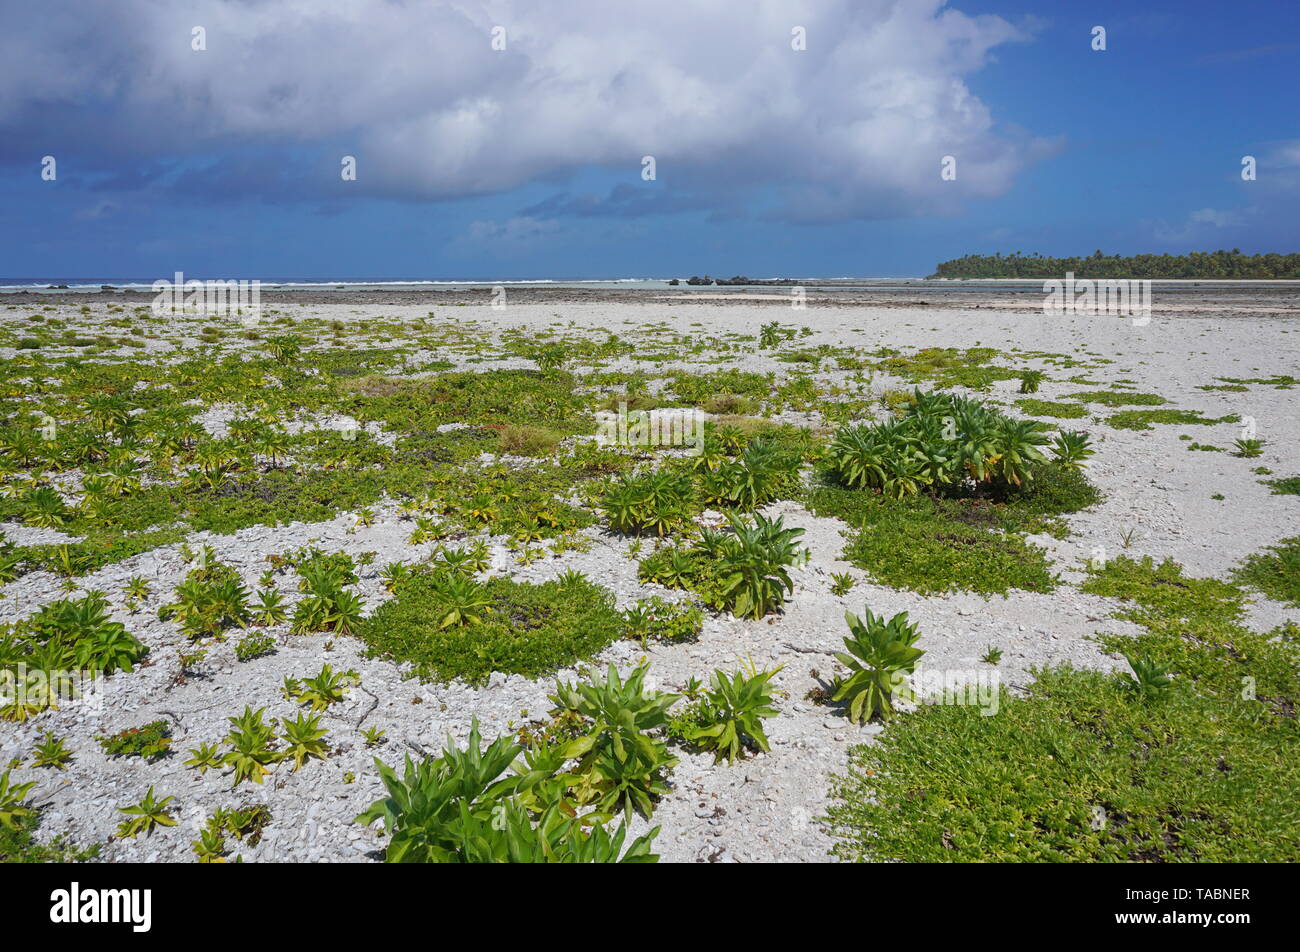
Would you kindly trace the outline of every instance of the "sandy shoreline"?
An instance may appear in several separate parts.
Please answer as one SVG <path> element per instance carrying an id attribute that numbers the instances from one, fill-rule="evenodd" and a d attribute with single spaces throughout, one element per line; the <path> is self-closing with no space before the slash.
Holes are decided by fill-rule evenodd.
<path id="1" fill-rule="evenodd" d="M 1042 281 L 930 281 L 917 279 L 880 286 L 845 286 L 809 284 L 803 293 L 807 308 L 908 307 L 927 309 L 1042 311 L 1044 296 Z M 635 287 L 552 287 L 532 285 L 506 285 L 506 304 L 572 305 L 648 303 L 685 306 L 746 306 L 791 307 L 792 289 L 778 287 L 689 287 L 644 289 Z M 1300 282 L 1258 282 L 1152 281 L 1152 312 L 1173 317 L 1209 314 L 1272 317 L 1300 317 Z M 264 305 L 426 307 L 482 306 L 494 300 L 492 284 L 447 288 L 263 288 L 260 299 Z M 57 306 L 111 303 L 127 306 L 149 305 L 156 297 L 151 290 L 112 291 L 25 291 L 0 294 L 0 305 Z"/>

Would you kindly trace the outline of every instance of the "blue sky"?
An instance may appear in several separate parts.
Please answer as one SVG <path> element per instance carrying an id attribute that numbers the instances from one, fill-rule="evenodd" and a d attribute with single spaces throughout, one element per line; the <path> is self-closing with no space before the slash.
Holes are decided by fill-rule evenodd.
<path id="1" fill-rule="evenodd" d="M 754 276 L 924 275 L 942 260 L 970 252 L 1179 252 L 1236 246 L 1248 252 L 1300 250 L 1300 4 L 1289 2 L 1026 3 L 922 0 L 760 0 L 750 10 L 724 0 L 625 5 L 583 0 L 447 4 L 414 0 L 228 0 L 175 4 L 152 0 L 28 5 L 5 0 L 0 17 L 0 277 L 148 278 L 172 275 L 274 279 L 623 277 L 745 273 Z M 506 29 L 507 50 L 490 50 L 490 32 L 499 19 Z M 355 182 L 338 174 L 344 154 L 358 159 Z M 1258 159 L 1258 180 L 1240 178 L 1245 154 Z M 945 153 L 958 161 L 955 182 L 939 177 Z M 656 180 L 642 179 L 642 155 L 656 156 Z M 1106 51 L 1090 49 L 1096 25 L 1106 28 Z M 806 50 L 791 49 L 791 29 L 805 27 Z M 40 177 L 45 155 L 56 157 L 55 181 Z M 202 24 L 206 49 L 193 50 L 193 26 Z"/>

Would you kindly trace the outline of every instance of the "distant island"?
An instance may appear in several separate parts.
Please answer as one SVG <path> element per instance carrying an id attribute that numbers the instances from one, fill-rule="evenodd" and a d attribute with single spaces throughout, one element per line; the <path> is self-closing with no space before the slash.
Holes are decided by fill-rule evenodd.
<path id="1" fill-rule="evenodd" d="M 1008 255 L 968 255 L 938 264 L 932 278 L 1059 278 L 1071 271 L 1077 278 L 1190 279 L 1300 279 L 1300 253 L 1246 255 L 1234 249 L 1209 252 L 1192 252 L 1185 255 L 1143 254 L 1131 256 L 1107 255 L 1098 250 L 1088 257 L 1046 257 L 1039 254 L 1025 255 L 1019 252 Z"/>

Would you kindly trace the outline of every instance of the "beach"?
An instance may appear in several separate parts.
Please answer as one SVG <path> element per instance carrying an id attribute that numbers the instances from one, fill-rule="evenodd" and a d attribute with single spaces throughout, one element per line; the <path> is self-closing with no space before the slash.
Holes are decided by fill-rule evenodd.
<path id="1" fill-rule="evenodd" d="M 72 578 L 75 592 L 104 591 L 112 614 L 149 648 L 149 663 L 107 679 L 108 702 L 100 714 L 73 703 L 4 729 L 0 754 L 8 762 L 53 729 L 79 751 L 62 784 L 46 791 L 45 829 L 106 841 L 120 819 L 115 810 L 152 784 L 175 798 L 185 835 L 113 840 L 105 846 L 106 859 L 147 862 L 188 860 L 198 825 L 217 803 L 266 803 L 275 817 L 256 845 L 240 845 L 244 859 L 357 862 L 383 855 L 379 833 L 352 820 L 383 792 L 371 760 L 436 753 L 447 736 L 462 744 L 476 721 L 484 737 L 510 735 L 546 714 L 555 680 L 647 660 L 655 686 L 672 691 L 717 669 L 778 666 L 779 714 L 766 723 L 771 750 L 719 765 L 710 753 L 685 749 L 651 820 L 633 815 L 632 833 L 662 827 L 655 846 L 663 861 L 822 861 L 834 843 L 823 818 L 833 777 L 846 771 L 850 750 L 890 729 L 878 720 L 857 726 L 815 698 L 835 666 L 847 612 L 905 613 L 923 631 L 924 666 L 937 671 L 993 671 L 1011 693 L 1023 692 L 1037 668 L 1064 665 L 1110 672 L 1126 670 L 1124 659 L 1096 639 L 1137 634 L 1115 598 L 1081 591 L 1089 565 L 1117 558 L 1173 560 L 1191 577 L 1227 578 L 1244 560 L 1296 532 L 1300 496 L 1275 493 L 1268 480 L 1300 473 L 1300 290 L 1293 286 L 1157 284 L 1148 322 L 1117 315 L 1044 315 L 1041 283 L 976 290 L 942 281 L 892 287 L 808 290 L 804 307 L 794 307 L 786 288 L 650 289 L 507 287 L 502 307 L 491 306 L 491 287 L 443 290 L 359 289 L 263 290 L 260 316 L 148 316 L 149 293 L 29 294 L 0 297 L 0 325 L 9 335 L 0 351 L 18 398 L 43 404 L 51 391 L 23 396 L 24 379 L 64 376 L 63 357 L 130 368 L 262 353 L 268 338 L 294 332 L 305 353 L 332 351 L 340 378 L 370 374 L 415 381 L 461 371 L 486 374 L 535 366 L 502 346 L 518 333 L 540 340 L 632 343 L 600 361 L 572 355 L 563 366 L 593 398 L 618 391 L 603 381 L 640 373 L 659 394 L 673 372 L 772 374 L 773 388 L 804 378 L 816 398 L 757 415 L 831 437 L 842 423 L 824 410 L 850 397 L 873 409 L 848 422 L 887 418 L 887 395 L 940 384 L 880 368 L 887 356 L 951 349 L 954 365 L 1042 370 L 1039 390 L 1025 395 L 1016 376 L 944 388 L 976 397 L 1014 417 L 1089 434 L 1094 452 L 1085 470 L 1101 501 L 1063 517 L 1069 531 L 1026 533 L 1024 542 L 1042 551 L 1059 582 L 1049 591 L 919 593 L 886 584 L 844 557 L 849 525 L 788 498 L 761 510 L 801 530 L 809 559 L 790 568 L 793 587 L 781 610 L 758 619 L 708 612 L 697 641 L 681 644 L 620 640 L 548 677 L 495 673 L 484 683 L 422 681 L 353 637 L 293 634 L 272 624 L 275 652 L 246 663 L 234 658 L 234 635 L 210 642 L 200 676 L 178 676 L 191 642 L 157 609 L 193 568 L 181 552 L 208 547 L 253 589 L 269 558 L 307 545 L 365 560 L 355 587 L 370 614 L 393 596 L 377 573 L 386 562 L 428 559 L 438 543 L 411 544 L 412 522 L 394 497 L 313 522 L 250 525 L 230 532 L 200 530 Z M 231 795 L 228 777 L 182 768 L 183 749 L 218 739 L 245 704 L 287 716 L 281 685 L 324 664 L 357 673 L 360 685 L 324 719 L 336 740 L 331 758 Z M 675 593 L 640 578 L 629 540 L 596 523 L 580 531 L 590 547 L 519 564 L 504 538 L 484 531 L 494 574 L 538 584 L 575 570 L 611 592 L 621 610 L 643 597 Z M 178 753 L 149 765 L 104 755 L 93 738 L 155 719 L 170 723 Z M 65 578 L 45 569 L 26 572 L 0 588 L 0 622 L 14 622 L 65 596 Z M 204 390 L 200 376 L 188 388 L 171 383 L 173 403 L 195 403 L 202 430 L 218 439 L 257 405 L 256 390 L 241 401 Z M 367 432 L 380 446 L 388 424 L 307 408 L 280 412 L 293 431 Z M 1079 393 L 1156 395 L 1160 408 L 1190 412 L 1196 421 L 1117 426 L 1114 415 L 1148 405 L 1089 401 Z M 1300 620 L 1300 609 L 1255 593 L 1242 623 L 1259 632 Z M 9 519 L 2 527 L 9 543 L 32 547 L 78 536 Z M 52 321 L 60 334 L 100 338 L 90 349 L 51 337 L 24 351 L 15 341 Z M 1084 408 L 1070 418 L 1034 417 L 1021 402 L 1026 398 Z M 123 594 L 132 577 L 148 578 L 153 594 L 143 610 Z M 80 495 L 76 468 L 51 476 L 71 501 Z M 757 347 L 765 324 L 790 332 L 778 347 Z M 402 347 L 404 359 L 374 370 L 368 355 Z M 117 345 L 123 319 L 144 328 L 131 348 Z M 361 739 L 361 725 L 383 727 L 387 742 L 371 749 Z M 1256 458 L 1234 455 L 1235 439 L 1262 439 Z M 852 590 L 836 595 L 831 576 L 852 574 Z M 538 460 L 503 457 L 506 466 L 524 472 Z M 48 364 L 38 374 L 22 367 L 35 355 Z M 1001 652 L 995 669 L 981 661 L 991 647 Z"/>

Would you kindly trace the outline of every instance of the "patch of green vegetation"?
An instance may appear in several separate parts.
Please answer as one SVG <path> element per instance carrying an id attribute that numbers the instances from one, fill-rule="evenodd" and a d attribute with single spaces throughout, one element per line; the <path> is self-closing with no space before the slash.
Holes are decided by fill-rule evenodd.
<path id="1" fill-rule="evenodd" d="M 639 576 L 642 580 L 696 592 L 711 608 L 730 611 L 741 617 L 760 618 L 779 609 L 794 585 L 787 569 L 806 558 L 806 552 L 796 544 L 803 529 L 784 527 L 783 518 L 768 520 L 756 513 L 752 522 L 729 513 L 730 533 L 703 529 L 697 542 L 690 546 L 675 545 L 658 549 L 639 563 Z"/>
<path id="2" fill-rule="evenodd" d="M 102 748 L 110 757 L 139 757 L 149 761 L 165 755 L 170 751 L 171 741 L 171 733 L 170 724 L 165 720 L 159 720 L 135 727 L 127 728 L 114 734 L 96 737 Z"/>
<path id="3" fill-rule="evenodd" d="M 102 844 L 79 847 L 72 843 L 66 834 L 60 834 L 47 842 L 38 841 L 35 836 L 40 824 L 39 812 L 16 819 L 11 827 L 0 823 L 0 863 L 73 863 L 88 862 L 98 859 Z"/>
<path id="4" fill-rule="evenodd" d="M 867 570 L 881 583 L 928 593 L 965 589 L 987 594 L 1006 594 L 1011 587 L 1046 593 L 1057 585 L 1044 551 L 1021 538 L 1024 533 L 1047 532 L 1062 538 L 1067 530 L 1060 516 L 1096 503 L 1099 496 L 1080 471 L 1091 451 L 1085 434 L 1060 433 L 1049 457 L 1044 448 L 1049 440 L 1043 423 L 1011 419 L 975 400 L 917 391 L 902 420 L 841 430 L 827 452 L 820 486 L 809 495 L 809 507 L 820 514 L 841 517 L 856 529 L 844 557 Z"/>
<path id="5" fill-rule="evenodd" d="M 1140 393 L 1113 389 L 1109 390 L 1082 391 L 1064 395 L 1065 399 L 1078 400 L 1087 403 L 1098 404 L 1111 407 L 1122 406 L 1158 406 L 1168 403 L 1166 399 L 1155 394 Z"/>
<path id="6" fill-rule="evenodd" d="M 1290 801 L 1275 795 L 1300 781 L 1300 763 L 1291 754 L 1300 735 L 1295 703 L 1300 696 L 1300 630 L 1292 624 L 1262 635 L 1241 626 L 1246 596 L 1229 582 L 1186 577 L 1176 563 L 1120 557 L 1095 570 L 1082 590 L 1124 601 L 1120 616 L 1143 627 L 1139 636 L 1101 636 L 1103 647 L 1133 659 L 1134 672 L 1147 671 L 1146 690 L 1135 676 L 1059 668 L 1040 671 L 1024 697 L 1001 692 L 996 717 L 973 705 L 926 705 L 889 728 L 874 745 L 853 748 L 848 774 L 836 781 L 830 819 L 841 858 L 914 861 L 1063 861 L 1164 862 L 1295 861 L 1300 858 L 1300 833 Z"/>
<path id="7" fill-rule="evenodd" d="M 1218 418 L 1203 418 L 1200 411 L 1190 411 L 1174 409 L 1155 409 L 1153 410 L 1142 410 L 1122 411 L 1107 418 L 1106 423 L 1118 429 L 1143 430 L 1153 429 L 1151 424 L 1187 424 L 1210 425 L 1222 423 L 1238 422 L 1241 418 L 1236 413 Z"/>
<path id="8" fill-rule="evenodd" d="M 669 387 L 677 403 L 692 406 L 700 406 L 723 395 L 749 398 L 756 401 L 764 401 L 771 396 L 776 386 L 774 375 L 743 371 L 736 369 L 726 369 L 703 374 L 696 374 L 680 371 L 672 373 Z"/>
<path id="9" fill-rule="evenodd" d="M 929 705 L 885 730 L 877 744 L 853 749 L 848 773 L 835 783 L 829 819 L 840 858 L 932 862 L 1186 862 L 1297 861 L 1300 857 L 1300 831 L 1290 799 L 1277 794 L 1300 784 L 1296 718 L 1275 717 L 1258 702 L 1208 697 L 1177 681 L 1167 697 L 1153 701 L 1132 688 L 1130 678 L 1067 668 L 1039 672 L 1024 698 L 1003 691 L 995 717 L 972 705 Z"/>
<path id="10" fill-rule="evenodd" d="M 1011 588 L 1050 593 L 1057 584 L 1045 552 L 1015 535 L 1000 535 L 950 517 L 941 510 L 937 501 L 929 497 L 919 497 L 891 504 L 876 497 L 862 497 L 878 503 L 864 507 L 862 528 L 850 539 L 842 557 L 867 571 L 881 584 L 931 595 L 963 589 L 984 594 L 1006 594 Z"/>
<path id="11" fill-rule="evenodd" d="M 1227 698 L 1238 696 L 1249 683 L 1261 698 L 1272 698 L 1286 706 L 1300 697 L 1300 645 L 1268 634 L 1258 634 L 1242 626 L 1247 596 L 1237 585 L 1215 579 L 1186 577 L 1180 565 L 1168 559 L 1158 565 L 1149 557 L 1139 560 L 1122 557 L 1107 561 L 1082 587 L 1083 591 L 1119 599 L 1126 605 L 1116 616 L 1142 626 L 1144 632 L 1132 638 L 1118 634 L 1098 638 L 1106 650 L 1141 655 L 1180 676 L 1195 681 L 1200 691 Z"/>
<path id="12" fill-rule="evenodd" d="M 429 429 L 448 423 L 507 425 L 526 419 L 530 425 L 553 428 L 567 433 L 592 432 L 595 423 L 587 411 L 587 398 L 575 391 L 576 379 L 570 374 L 559 372 L 546 373 L 523 370 L 500 370 L 489 373 L 462 372 L 438 374 L 434 377 L 414 380 L 374 375 L 353 381 L 350 388 L 354 396 L 341 402 L 340 410 L 364 421 L 378 421 L 399 430 Z"/>
<path id="13" fill-rule="evenodd" d="M 413 665 L 413 675 L 428 680 L 462 679 L 475 684 L 484 683 L 493 672 L 522 674 L 534 679 L 589 657 L 623 635 L 624 621 L 615 609 L 613 594 L 580 576 L 533 584 L 498 578 L 459 587 L 449 583 L 446 574 L 423 570 L 396 585 L 396 598 L 383 604 L 355 633 L 376 654 Z"/>
<path id="14" fill-rule="evenodd" d="M 974 390 L 986 390 L 996 381 L 1018 378 L 1020 371 L 990 363 L 1002 354 L 995 349 L 987 347 L 973 347 L 965 349 L 932 347 L 920 349 L 910 356 L 889 348 L 882 348 L 873 355 L 881 359 L 871 365 L 875 369 L 901 377 L 913 383 L 930 383 L 939 388 L 964 387 Z"/>
<path id="15" fill-rule="evenodd" d="M 1044 549 L 1025 542 L 1019 534 L 1046 532 L 1061 538 L 1067 530 L 1059 515 L 1077 511 L 1097 502 L 1100 496 L 1079 472 L 1048 468 L 1035 480 L 1034 491 L 1014 492 L 1001 501 L 939 497 L 922 495 L 899 500 L 834 486 L 821 486 L 810 493 L 806 504 L 815 514 L 842 518 L 857 530 L 850 538 L 844 557 L 869 572 L 879 583 L 931 595 L 956 590 L 1005 595 L 1012 588 L 1041 592 L 1051 592 L 1057 584 Z"/>
<path id="16" fill-rule="evenodd" d="M 1247 385 L 1251 384 L 1273 386 L 1279 389 L 1288 389 L 1300 383 L 1296 378 L 1289 375 L 1277 375 L 1267 378 L 1241 378 L 1219 377 L 1215 379 L 1231 384 L 1239 385 Z"/>
<path id="17" fill-rule="evenodd" d="M 1088 415 L 1088 410 L 1085 405 L 1076 403 L 1069 403 L 1031 398 L 1016 400 L 1016 405 L 1025 413 L 1030 416 L 1069 419 L 1078 419 Z"/>
<path id="18" fill-rule="evenodd" d="M 1264 481 L 1264 484 L 1270 486 L 1274 495 L 1300 495 L 1300 476 L 1294 476 L 1273 480 Z"/>
<path id="19" fill-rule="evenodd" d="M 1268 597 L 1295 607 L 1300 607 L 1300 536 L 1282 539 L 1277 545 L 1268 547 L 1265 553 L 1258 553 L 1249 555 L 1235 575 L 1240 582 L 1260 591 Z"/>

